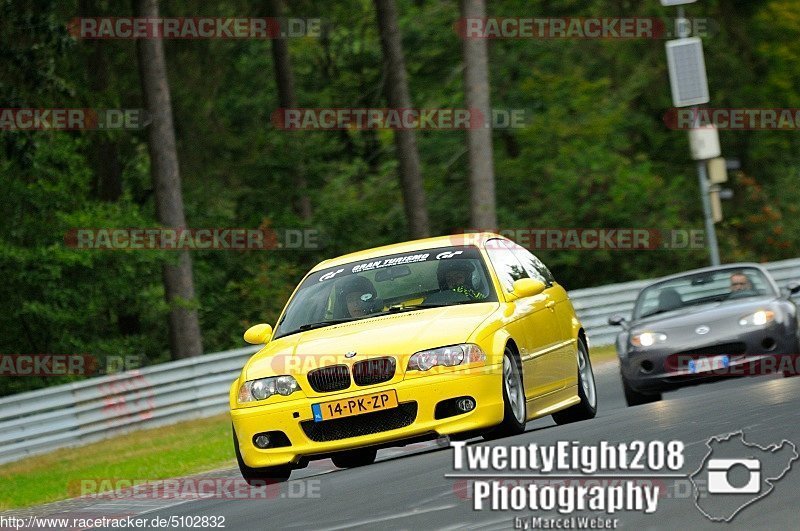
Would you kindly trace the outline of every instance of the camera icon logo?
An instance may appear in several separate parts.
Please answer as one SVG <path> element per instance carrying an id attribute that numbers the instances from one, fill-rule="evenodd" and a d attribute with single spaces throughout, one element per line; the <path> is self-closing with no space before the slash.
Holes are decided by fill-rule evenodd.
<path id="1" fill-rule="evenodd" d="M 800 454 L 794 443 L 785 439 L 779 442 L 766 445 L 748 442 L 741 430 L 725 435 L 712 436 L 706 443 L 707 452 L 699 466 L 689 477 L 693 485 L 695 505 L 700 512 L 712 522 L 730 522 L 741 511 L 749 507 L 774 491 L 776 484 L 791 470 L 794 463 L 800 460 Z"/>
<path id="2" fill-rule="evenodd" d="M 709 494 L 758 494 L 761 489 L 761 464 L 759 460 L 755 459 L 709 459 L 707 466 L 708 473 L 707 488 Z M 734 486 L 729 478 L 730 474 L 736 467 L 744 467 L 749 473 L 749 478 L 746 484 L 739 486 Z"/>

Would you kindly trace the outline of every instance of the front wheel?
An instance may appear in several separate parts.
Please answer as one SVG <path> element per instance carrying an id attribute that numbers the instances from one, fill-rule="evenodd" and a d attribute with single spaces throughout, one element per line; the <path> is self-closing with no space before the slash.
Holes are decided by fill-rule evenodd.
<path id="1" fill-rule="evenodd" d="M 352 468 L 370 465 L 375 461 L 377 453 L 377 449 L 363 448 L 365 449 L 352 450 L 339 453 L 332 457 L 333 464 L 339 468 Z"/>
<path id="2" fill-rule="evenodd" d="M 580 399 L 579 403 L 564 410 L 552 414 L 552 418 L 557 424 L 561 425 L 594 418 L 597 411 L 597 395 L 596 386 L 589 354 L 583 340 L 578 339 L 578 355 L 577 366 L 578 376 L 578 395 Z"/>
<path id="3" fill-rule="evenodd" d="M 249 486 L 263 486 L 269 484 L 284 482 L 288 480 L 292 470 L 292 466 L 287 464 L 277 466 L 254 468 L 245 464 L 241 455 L 237 438 L 234 430 L 233 435 L 233 441 L 237 462 L 242 476 Z"/>
<path id="4" fill-rule="evenodd" d="M 637 406 L 660 401 L 662 397 L 661 393 L 647 394 L 639 393 L 632 388 L 624 377 L 622 377 L 623 390 L 626 402 L 629 407 Z"/>
<path id="5" fill-rule="evenodd" d="M 488 440 L 520 434 L 524 432 L 527 412 L 526 407 L 526 399 L 523 384 L 519 359 L 514 351 L 507 346 L 504 353 L 503 362 L 503 381 L 502 388 L 504 408 L 504 419 L 499 425 L 483 436 Z"/>

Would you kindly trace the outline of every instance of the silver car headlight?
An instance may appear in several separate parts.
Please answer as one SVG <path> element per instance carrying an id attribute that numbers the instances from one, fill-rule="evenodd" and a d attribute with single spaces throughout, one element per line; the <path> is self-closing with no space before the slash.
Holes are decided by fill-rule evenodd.
<path id="1" fill-rule="evenodd" d="M 659 342 L 663 342 L 667 340 L 667 336 L 663 333 L 651 332 L 643 332 L 645 333 L 636 334 L 630 337 L 630 341 L 634 346 L 641 347 L 648 347 L 653 345 Z"/>
<path id="2" fill-rule="evenodd" d="M 450 367 L 472 363 L 485 361 L 486 355 L 478 345 L 472 344 L 459 344 L 450 346 L 421 351 L 413 354 L 409 360 L 407 370 L 427 371 L 436 366 L 443 366 Z"/>
<path id="3" fill-rule="evenodd" d="M 238 398 L 239 403 L 245 403 L 255 401 L 265 400 L 274 395 L 288 396 L 295 392 L 301 390 L 298 383 L 293 376 L 283 375 L 284 376 L 271 377 L 247 381 L 240 387 Z"/>
<path id="4" fill-rule="evenodd" d="M 775 312 L 768 310 L 761 310 L 746 316 L 740 319 L 739 324 L 742 326 L 761 326 L 773 321 L 775 317 Z"/>

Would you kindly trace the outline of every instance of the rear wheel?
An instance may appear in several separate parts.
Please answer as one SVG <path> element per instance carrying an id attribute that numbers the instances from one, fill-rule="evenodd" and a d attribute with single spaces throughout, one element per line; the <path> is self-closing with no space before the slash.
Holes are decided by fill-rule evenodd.
<path id="1" fill-rule="evenodd" d="M 662 393 L 645 394 L 637 392 L 632 388 L 624 377 L 622 379 L 623 389 L 627 405 L 631 407 L 660 401 L 662 398 Z"/>
<path id="2" fill-rule="evenodd" d="M 370 465 L 376 460 L 377 449 L 364 448 L 362 449 L 347 451 L 339 453 L 332 457 L 333 464 L 339 468 L 352 468 Z"/>
<path id="3" fill-rule="evenodd" d="M 293 467 L 289 464 L 276 466 L 253 468 L 245 464 L 242 458 L 237 438 L 234 430 L 233 435 L 233 442 L 238 465 L 242 476 L 247 483 L 252 486 L 260 486 L 287 481 L 289 478 Z"/>
<path id="4" fill-rule="evenodd" d="M 590 357 L 587 349 L 583 340 L 579 338 L 578 343 L 578 358 L 577 362 L 578 380 L 578 395 L 580 399 L 579 403 L 564 410 L 552 414 L 553 420 L 560 425 L 590 419 L 595 417 L 597 410 L 597 392 Z"/>
<path id="5" fill-rule="evenodd" d="M 504 419 L 499 425 L 484 435 L 484 439 L 492 439 L 520 434 L 524 432 L 526 421 L 526 401 L 519 358 L 510 347 L 506 346 L 503 359 L 503 381 L 502 388 L 504 407 Z"/>

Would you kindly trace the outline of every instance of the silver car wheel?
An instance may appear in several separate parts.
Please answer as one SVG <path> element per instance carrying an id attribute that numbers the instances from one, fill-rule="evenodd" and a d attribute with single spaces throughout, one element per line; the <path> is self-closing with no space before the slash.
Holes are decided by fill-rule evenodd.
<path id="1" fill-rule="evenodd" d="M 578 349 L 578 365 L 582 389 L 589 404 L 592 408 L 595 408 L 597 399 L 594 375 L 593 374 L 592 367 L 585 349 L 581 344 Z"/>
<path id="2" fill-rule="evenodd" d="M 506 394 L 509 400 L 512 411 L 517 422 L 522 423 L 525 421 L 525 399 L 518 367 L 516 363 L 511 357 L 508 351 L 504 356 L 503 361 L 504 383 Z"/>

